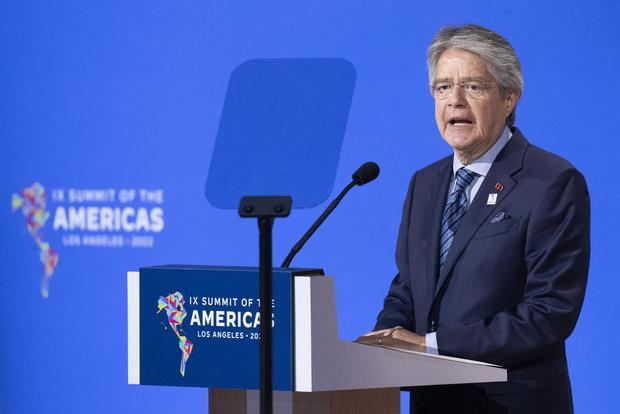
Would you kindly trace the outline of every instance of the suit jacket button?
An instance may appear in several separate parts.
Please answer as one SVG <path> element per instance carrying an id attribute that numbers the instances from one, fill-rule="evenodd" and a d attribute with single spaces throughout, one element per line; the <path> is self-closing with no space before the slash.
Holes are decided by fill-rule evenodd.
<path id="1" fill-rule="evenodd" d="M 430 324 L 430 331 L 431 333 L 436 331 L 437 327 L 437 324 L 435 320 L 432 320 Z"/>

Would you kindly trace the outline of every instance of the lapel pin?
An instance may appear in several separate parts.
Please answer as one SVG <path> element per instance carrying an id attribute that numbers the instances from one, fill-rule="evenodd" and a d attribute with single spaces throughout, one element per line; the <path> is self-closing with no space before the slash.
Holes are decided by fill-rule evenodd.
<path id="1" fill-rule="evenodd" d="M 498 183 L 495 184 L 495 188 L 496 190 L 501 192 L 502 191 L 504 187 L 503 184 L 502 184 L 498 182 Z"/>
<path id="2" fill-rule="evenodd" d="M 496 203 L 498 194 L 496 193 L 490 193 L 488 196 L 487 203 L 485 204 L 490 205 L 495 205 Z"/>

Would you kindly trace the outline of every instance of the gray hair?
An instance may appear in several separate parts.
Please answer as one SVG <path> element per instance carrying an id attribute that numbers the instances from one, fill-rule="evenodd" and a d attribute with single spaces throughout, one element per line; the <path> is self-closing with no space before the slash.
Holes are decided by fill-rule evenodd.
<path id="1" fill-rule="evenodd" d="M 448 49 L 458 49 L 476 54 L 485 62 L 488 71 L 498 84 L 500 91 L 503 95 L 513 92 L 520 96 L 523 88 L 523 79 L 520 62 L 514 49 L 507 40 L 495 32 L 480 26 L 472 24 L 461 26 L 449 26 L 441 29 L 434 37 L 428 49 L 427 56 L 427 64 L 430 84 L 434 82 L 436 75 L 437 64 L 441 55 Z M 513 126 L 516 118 L 516 105 L 514 110 L 506 119 L 506 125 Z"/>

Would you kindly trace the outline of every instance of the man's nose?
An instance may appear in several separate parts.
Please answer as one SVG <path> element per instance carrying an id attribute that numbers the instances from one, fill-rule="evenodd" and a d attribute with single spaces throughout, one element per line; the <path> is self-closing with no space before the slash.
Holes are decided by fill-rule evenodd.
<path id="1" fill-rule="evenodd" d="M 452 106 L 457 107 L 465 106 L 467 104 L 466 93 L 465 88 L 464 88 L 457 84 L 456 84 L 451 88 L 451 92 L 448 98 L 448 105 Z"/>

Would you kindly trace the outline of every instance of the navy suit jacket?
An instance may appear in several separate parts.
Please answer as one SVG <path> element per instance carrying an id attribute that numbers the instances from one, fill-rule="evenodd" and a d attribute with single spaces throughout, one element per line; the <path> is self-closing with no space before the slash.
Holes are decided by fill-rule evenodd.
<path id="1" fill-rule="evenodd" d="M 447 157 L 415 173 L 411 180 L 404 206 L 397 244 L 396 257 L 399 274 L 394 278 L 377 321 L 376 329 L 403 326 L 420 335 L 436 331 L 440 354 L 478 360 L 502 365 L 508 369 L 508 382 L 458 386 L 421 387 L 413 390 L 412 412 L 417 406 L 417 412 L 566 413 L 572 412 L 572 402 L 564 342 L 574 328 L 583 302 L 589 265 L 590 245 L 590 217 L 589 196 L 584 178 L 574 167 L 562 158 L 531 145 L 517 129 L 513 129 L 513 136 L 498 155 L 460 224 L 444 265 L 439 272 L 439 250 L 440 226 L 452 172 L 452 156 Z M 497 194 L 496 204 L 487 206 L 488 194 Z"/>

